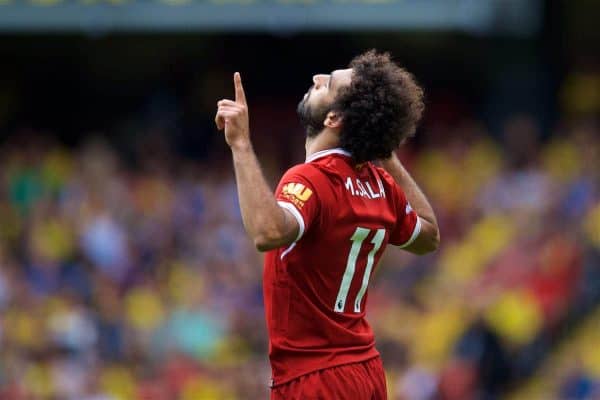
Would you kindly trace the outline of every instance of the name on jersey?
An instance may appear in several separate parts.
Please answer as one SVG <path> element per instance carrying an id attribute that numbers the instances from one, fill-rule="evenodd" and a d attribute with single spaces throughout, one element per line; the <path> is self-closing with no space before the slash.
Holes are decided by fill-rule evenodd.
<path id="1" fill-rule="evenodd" d="M 299 208 L 302 208 L 307 200 L 312 196 L 312 190 L 304 185 L 300 183 L 288 183 L 283 186 L 282 191 L 282 196 L 289 200 Z"/>
<path id="2" fill-rule="evenodd" d="M 384 188 L 382 183 L 378 180 L 377 192 L 373 191 L 372 187 L 368 181 L 362 181 L 357 178 L 353 180 L 351 177 L 347 177 L 345 183 L 345 187 L 347 191 L 351 193 L 351 195 L 365 198 L 370 199 L 385 198 L 386 196 Z"/>

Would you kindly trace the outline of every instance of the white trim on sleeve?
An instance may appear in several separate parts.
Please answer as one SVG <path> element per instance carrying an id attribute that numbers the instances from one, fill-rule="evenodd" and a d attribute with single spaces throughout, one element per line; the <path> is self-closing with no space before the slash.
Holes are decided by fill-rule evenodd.
<path id="1" fill-rule="evenodd" d="M 286 250 L 284 250 L 280 257 L 281 260 L 296 246 L 297 242 L 293 242 Z"/>
<path id="2" fill-rule="evenodd" d="M 417 216 L 415 227 L 411 236 L 406 243 L 405 243 L 396 247 L 400 248 L 404 248 L 408 246 L 414 242 L 419 235 L 421 230 L 422 223 L 421 222 L 420 217 Z"/>
<path id="3" fill-rule="evenodd" d="M 294 242 L 297 242 L 302 236 L 305 230 L 305 224 L 302 216 L 295 206 L 292 204 L 287 202 L 281 201 L 277 201 L 278 205 L 282 208 L 290 212 L 294 217 L 297 221 L 299 225 L 299 231 L 297 236 Z"/>

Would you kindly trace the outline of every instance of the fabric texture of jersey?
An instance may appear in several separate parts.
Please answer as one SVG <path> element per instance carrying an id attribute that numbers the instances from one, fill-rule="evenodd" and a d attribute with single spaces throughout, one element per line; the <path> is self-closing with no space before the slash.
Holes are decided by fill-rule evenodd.
<path id="1" fill-rule="evenodd" d="M 274 388 L 271 392 L 270 400 L 387 400 L 387 391 L 384 368 L 380 357 L 376 357 L 366 361 L 328 368 L 310 373 Z"/>
<path id="2" fill-rule="evenodd" d="M 420 230 L 420 221 L 408 203 L 402 190 L 388 173 L 370 163 L 355 165 L 347 153 L 340 149 L 332 149 L 314 154 L 306 163 L 293 167 L 284 174 L 276 190 L 277 202 L 296 218 L 300 226 L 298 236 L 291 246 L 266 252 L 263 280 L 266 317 L 269 336 L 269 355 L 272 368 L 272 386 L 276 386 L 308 373 L 326 368 L 363 361 L 378 356 L 372 330 L 365 318 L 365 312 L 368 295 L 367 284 L 387 244 L 406 246 L 416 238 Z"/>

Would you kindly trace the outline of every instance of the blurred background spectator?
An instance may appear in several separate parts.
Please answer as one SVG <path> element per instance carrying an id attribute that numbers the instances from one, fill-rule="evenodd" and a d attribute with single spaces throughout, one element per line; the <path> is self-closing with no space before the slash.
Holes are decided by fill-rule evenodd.
<path id="1" fill-rule="evenodd" d="M 303 134 L 295 118 L 295 106 L 310 85 L 312 74 L 342 67 L 355 55 L 371 47 L 388 50 L 425 85 L 428 100 L 425 119 L 416 137 L 400 150 L 401 158 L 427 193 L 439 217 L 443 244 L 436 254 L 420 258 L 389 248 L 370 287 L 369 314 L 387 370 L 391 400 L 535 399 L 600 399 L 600 71 L 594 15 L 600 8 L 595 2 L 531 2 L 539 27 L 511 32 L 498 28 L 514 2 L 496 9 L 490 31 L 418 25 L 375 33 L 376 25 L 351 32 L 302 33 L 280 27 L 267 33 L 235 34 L 224 31 L 208 33 L 96 33 L 16 34 L 10 30 L 31 32 L 31 25 L 10 25 L 0 17 L 0 46 L 6 57 L 0 68 L 0 399 L 133 399 L 264 399 L 268 393 L 269 370 L 261 284 L 262 259 L 244 235 L 228 150 L 212 121 L 217 99 L 232 96 L 231 72 L 241 70 L 250 105 L 253 138 L 266 176 L 273 184 L 287 167 L 304 160 Z M 0 1 L 1 7 L 27 6 Z"/>

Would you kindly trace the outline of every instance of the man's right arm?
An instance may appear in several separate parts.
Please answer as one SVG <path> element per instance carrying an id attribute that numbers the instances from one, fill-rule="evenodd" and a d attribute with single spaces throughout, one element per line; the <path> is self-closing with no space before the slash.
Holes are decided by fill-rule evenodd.
<path id="1" fill-rule="evenodd" d="M 383 168 L 393 177 L 395 181 L 403 190 L 408 201 L 419 217 L 421 225 L 420 233 L 411 244 L 402 249 L 419 255 L 428 253 L 434 251 L 438 248 L 440 240 L 439 230 L 435 214 L 427 199 L 416 183 L 403 166 L 394 152 L 391 157 L 381 162 Z"/>
<path id="2" fill-rule="evenodd" d="M 248 108 L 240 76 L 238 72 L 234 75 L 235 101 L 225 99 L 218 102 L 218 109 L 215 118 L 215 122 L 219 130 L 224 130 L 226 140 L 232 151 L 240 208 L 245 229 L 259 251 L 265 251 L 288 245 L 296 239 L 300 230 L 299 222 L 291 212 L 279 206 L 265 180 L 250 141 Z"/>

